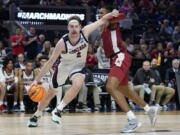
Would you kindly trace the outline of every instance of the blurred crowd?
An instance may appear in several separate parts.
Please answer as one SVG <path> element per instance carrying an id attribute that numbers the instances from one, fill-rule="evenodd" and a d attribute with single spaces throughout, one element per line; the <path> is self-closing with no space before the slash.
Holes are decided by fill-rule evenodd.
<path id="1" fill-rule="evenodd" d="M 87 6 L 91 8 L 94 17 L 92 17 L 90 21 L 94 21 L 98 13 L 100 8 L 106 4 L 112 4 L 122 12 L 126 14 L 127 18 L 120 23 L 123 41 L 123 45 L 127 47 L 128 52 L 132 55 L 133 60 L 130 74 L 129 87 L 137 92 L 140 96 L 152 105 L 156 105 L 161 106 L 163 110 L 179 108 L 176 74 L 180 74 L 180 17 L 179 13 L 180 7 L 180 0 L 114 0 L 110 1 L 106 0 L 32 0 L 0 0 L 1 6 L 5 8 L 14 3 L 18 6 L 23 4 L 27 5 L 52 6 L 73 6 L 78 5 Z M 8 110 L 7 98 L 9 94 L 14 96 L 14 103 L 11 105 L 10 110 L 19 110 L 24 111 L 29 109 L 24 106 L 23 92 L 27 83 L 20 84 L 25 81 L 21 72 L 27 72 L 29 75 L 41 67 L 41 60 L 46 61 L 51 55 L 54 48 L 60 37 L 61 36 L 49 36 L 47 32 L 39 31 L 34 27 L 32 26 L 27 29 L 25 29 L 18 27 L 13 31 L 14 35 L 10 35 L 8 30 L 1 21 L 0 26 L 0 64 L 1 70 L 0 74 L 5 77 L 0 77 L 1 94 L 0 99 L 0 110 Z M 94 77 L 93 76 L 93 72 L 98 69 L 99 71 L 110 68 L 109 64 L 110 60 L 105 57 L 102 45 L 103 44 L 98 30 L 92 34 L 89 40 L 90 41 L 86 65 L 86 82 L 81 91 L 76 102 L 75 108 L 79 110 L 90 110 L 89 107 L 93 108 L 94 111 L 109 110 L 117 110 L 116 105 L 113 99 L 106 92 L 104 85 L 97 85 Z M 70 84 L 61 88 L 63 92 L 60 92 L 57 97 L 57 104 L 64 93 L 68 89 Z M 137 109 L 133 101 L 129 101 L 129 103 L 133 109 Z M 37 104 L 30 101 L 26 101 L 31 106 L 37 106 Z M 14 86 L 16 90 L 12 93 L 10 86 Z M 92 100 L 89 96 L 93 98 L 93 105 L 91 105 Z M 36 73 L 34 75 L 29 81 L 31 82 Z M 9 75 L 12 80 L 8 81 Z M 48 107 L 52 109 L 53 104 Z M 29 110 L 35 110 L 33 107 Z M 25 97 L 28 98 L 26 92 Z M 10 85 L 11 83 L 16 85 Z"/>

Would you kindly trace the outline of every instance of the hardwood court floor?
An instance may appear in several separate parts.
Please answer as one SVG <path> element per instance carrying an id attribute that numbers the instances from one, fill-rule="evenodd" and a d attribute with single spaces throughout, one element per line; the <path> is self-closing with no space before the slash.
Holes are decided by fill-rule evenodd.
<path id="1" fill-rule="evenodd" d="M 0 135 L 117 135 L 121 134 L 120 131 L 126 123 L 126 118 L 124 114 L 119 112 L 117 113 L 76 113 L 64 114 L 62 119 L 62 123 L 60 125 L 56 124 L 51 121 L 51 117 L 49 114 L 45 114 L 40 121 L 39 126 L 40 127 L 34 128 L 28 128 L 27 126 L 27 122 L 29 118 L 31 115 L 23 114 L 0 114 Z M 180 111 L 175 111 L 177 112 L 161 112 L 158 118 L 158 120 L 155 128 L 151 128 L 150 126 L 148 117 L 141 112 L 137 113 L 136 113 L 141 121 L 143 122 L 142 126 L 134 133 L 126 134 L 127 135 L 180 135 Z"/>

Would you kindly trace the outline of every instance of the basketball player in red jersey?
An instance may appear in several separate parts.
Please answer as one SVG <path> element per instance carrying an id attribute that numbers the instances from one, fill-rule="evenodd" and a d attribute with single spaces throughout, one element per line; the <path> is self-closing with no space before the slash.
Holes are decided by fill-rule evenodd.
<path id="1" fill-rule="evenodd" d="M 143 100 L 133 91 L 128 88 L 128 74 L 131 63 L 131 58 L 122 42 L 120 30 L 119 23 L 108 23 L 101 27 L 101 36 L 103 41 L 103 45 L 106 57 L 111 59 L 111 67 L 108 77 L 109 75 L 108 80 L 106 86 L 107 90 L 113 97 L 117 103 L 121 108 L 124 112 L 126 112 L 128 120 L 128 124 L 122 130 L 122 132 L 127 133 L 129 133 L 135 131 L 139 126 L 140 128 L 141 124 L 138 119 L 135 115 L 130 109 L 126 101 L 125 96 L 131 99 L 137 104 L 144 108 L 145 112 L 146 111 L 150 118 L 152 126 L 156 125 L 155 124 L 158 111 L 158 107 L 149 107 L 149 105 Z M 107 6 L 100 9 L 99 14 L 100 19 L 102 17 L 106 14 L 112 11 L 113 8 Z"/>

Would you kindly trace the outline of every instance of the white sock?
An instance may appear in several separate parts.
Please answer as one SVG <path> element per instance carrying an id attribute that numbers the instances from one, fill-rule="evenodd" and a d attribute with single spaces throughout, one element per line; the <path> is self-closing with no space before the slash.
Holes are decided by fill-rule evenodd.
<path id="1" fill-rule="evenodd" d="M 129 120 L 135 119 L 136 117 L 134 113 L 130 110 L 130 112 L 129 110 L 126 114 Z"/>
<path id="2" fill-rule="evenodd" d="M 147 104 L 146 103 L 145 107 L 143 107 L 146 112 L 148 112 L 150 109 L 149 105 Z"/>
<path id="3" fill-rule="evenodd" d="M 23 101 L 20 101 L 20 106 L 24 106 L 24 105 Z"/>
<path id="4" fill-rule="evenodd" d="M 34 115 L 38 117 L 40 116 L 41 118 L 42 114 L 42 111 L 37 110 Z"/>
<path id="5" fill-rule="evenodd" d="M 7 101 L 5 101 L 4 104 L 7 105 Z"/>
<path id="6" fill-rule="evenodd" d="M 3 105 L 3 101 L 0 101 L 0 105 Z"/>
<path id="7" fill-rule="evenodd" d="M 57 100 L 57 105 L 59 105 L 61 101 L 62 97 L 62 87 L 58 87 L 57 90 L 58 92 L 56 96 Z"/>
<path id="8" fill-rule="evenodd" d="M 58 106 L 57 107 L 58 110 L 62 111 L 63 109 L 67 104 L 65 104 L 63 100 L 62 100 Z"/>
<path id="9" fill-rule="evenodd" d="M 14 105 L 17 105 L 17 101 L 16 102 L 15 100 Z"/>

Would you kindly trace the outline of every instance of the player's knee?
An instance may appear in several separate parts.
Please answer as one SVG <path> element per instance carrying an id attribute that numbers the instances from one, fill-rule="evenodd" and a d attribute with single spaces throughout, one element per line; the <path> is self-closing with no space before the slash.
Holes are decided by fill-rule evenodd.
<path id="1" fill-rule="evenodd" d="M 172 95 L 172 97 L 175 93 L 175 89 L 171 88 L 170 89 L 170 95 Z"/>
<path id="2" fill-rule="evenodd" d="M 73 86 L 75 89 L 75 90 L 79 91 L 82 87 L 83 84 L 81 83 L 74 83 Z"/>
<path id="3" fill-rule="evenodd" d="M 0 82 L 0 88 L 5 88 L 5 83 L 4 82 Z"/>
<path id="4" fill-rule="evenodd" d="M 114 87 L 112 84 L 108 83 L 106 85 L 106 90 L 110 93 L 113 91 Z"/>
<path id="5" fill-rule="evenodd" d="M 163 91 L 159 91 L 157 94 L 158 97 L 159 95 L 159 97 L 163 95 Z"/>

